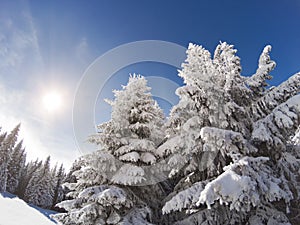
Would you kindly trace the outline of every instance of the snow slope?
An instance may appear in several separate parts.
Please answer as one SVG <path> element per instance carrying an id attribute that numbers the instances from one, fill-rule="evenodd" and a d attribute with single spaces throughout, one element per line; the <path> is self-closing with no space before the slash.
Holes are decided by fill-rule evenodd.
<path id="1" fill-rule="evenodd" d="M 23 200 L 17 198 L 3 197 L 0 193 L 0 225 L 55 225 L 55 223 L 51 221 L 44 215 L 40 212 L 26 204 Z"/>

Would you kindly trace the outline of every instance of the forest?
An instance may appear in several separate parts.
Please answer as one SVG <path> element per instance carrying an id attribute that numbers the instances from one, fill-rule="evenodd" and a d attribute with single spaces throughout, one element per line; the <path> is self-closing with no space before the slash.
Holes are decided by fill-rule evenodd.
<path id="1" fill-rule="evenodd" d="M 63 225 L 89 225 L 112 224 L 128 225 L 163 224 L 248 224 L 252 225 L 265 224 L 300 224 L 300 179 L 299 175 L 300 167 L 300 73 L 297 73 L 276 87 L 271 87 L 267 84 L 276 65 L 270 56 L 271 46 L 266 46 L 260 55 L 256 72 L 251 76 L 243 76 L 239 57 L 233 45 L 222 42 L 216 48 L 213 55 L 203 47 L 195 44 L 190 44 L 186 52 L 187 56 L 178 74 L 184 81 L 184 85 L 175 91 L 180 100 L 171 110 L 169 117 L 165 117 L 163 111 L 154 99 L 145 77 L 135 74 L 130 75 L 128 83 L 122 89 L 114 91 L 114 100 L 106 100 L 112 109 L 110 120 L 98 126 L 98 132 L 88 137 L 91 144 L 97 145 L 99 150 L 82 156 L 76 160 L 67 176 L 63 166 L 50 168 L 50 157 L 43 161 L 26 162 L 26 154 L 21 141 L 17 141 L 19 125 L 10 133 L 2 132 L 0 138 L 0 190 L 14 193 L 28 202 L 47 208 L 56 208 L 61 211 L 52 218 Z"/>

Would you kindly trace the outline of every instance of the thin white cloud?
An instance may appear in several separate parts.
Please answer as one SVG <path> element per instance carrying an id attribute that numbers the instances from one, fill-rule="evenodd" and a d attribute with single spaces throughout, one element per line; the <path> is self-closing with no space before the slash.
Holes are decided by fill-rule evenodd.
<path id="1" fill-rule="evenodd" d="M 87 64 L 85 63 L 90 63 L 90 59 L 91 59 L 89 51 L 89 47 L 87 39 L 84 36 L 79 42 L 75 48 L 75 51 L 77 59 L 82 63 Z"/>
<path id="2" fill-rule="evenodd" d="M 37 56 L 37 59 L 41 62 L 39 63 L 43 63 L 43 62 L 40 51 L 39 46 L 38 40 L 37 29 L 35 27 L 33 19 L 30 13 L 27 11 L 28 12 L 23 12 L 23 15 L 29 26 L 30 31 L 31 35 L 31 38 L 30 38 L 33 49 L 34 49 Z"/>
<path id="3" fill-rule="evenodd" d="M 29 15 L 25 13 L 21 15 L 21 18 L 15 21 L 10 18 L 5 19 L 0 21 L 0 58 L 1 62 L 0 65 L 0 69 L 7 67 L 17 67 L 22 66 L 23 61 L 27 56 L 28 51 L 35 52 L 35 60 L 41 61 L 39 51 L 36 32 L 34 28 L 32 20 Z"/>

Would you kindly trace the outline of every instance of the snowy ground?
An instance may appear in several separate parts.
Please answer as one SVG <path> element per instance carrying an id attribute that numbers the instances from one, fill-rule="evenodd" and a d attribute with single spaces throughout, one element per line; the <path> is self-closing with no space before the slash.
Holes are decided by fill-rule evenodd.
<path id="1" fill-rule="evenodd" d="M 3 197 L 0 193 L 0 225 L 55 225 L 55 223 L 45 216 L 50 214 L 54 212 L 47 210 L 43 210 L 39 208 L 36 207 L 34 208 L 30 206 L 22 200 L 13 196 L 9 194 L 4 194 Z"/>

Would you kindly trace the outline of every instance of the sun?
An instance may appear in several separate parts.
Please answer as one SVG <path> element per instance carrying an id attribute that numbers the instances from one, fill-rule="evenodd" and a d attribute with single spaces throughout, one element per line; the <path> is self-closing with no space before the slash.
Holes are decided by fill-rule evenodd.
<path id="1" fill-rule="evenodd" d="M 62 99 L 61 94 L 56 91 L 51 91 L 47 93 L 43 96 L 42 102 L 43 101 L 44 108 L 49 112 L 55 112 L 60 110 L 62 106 Z"/>

